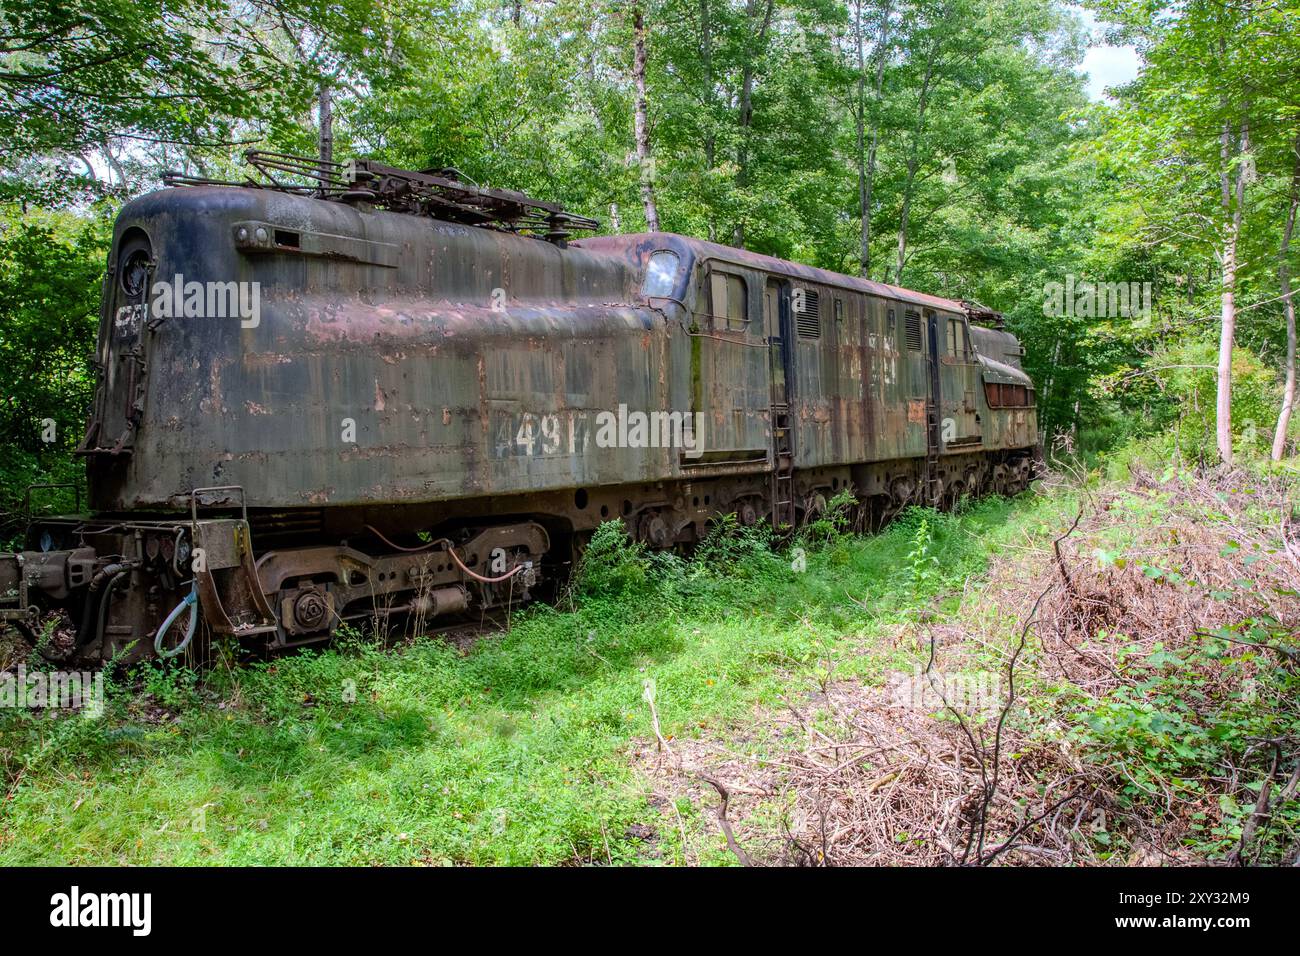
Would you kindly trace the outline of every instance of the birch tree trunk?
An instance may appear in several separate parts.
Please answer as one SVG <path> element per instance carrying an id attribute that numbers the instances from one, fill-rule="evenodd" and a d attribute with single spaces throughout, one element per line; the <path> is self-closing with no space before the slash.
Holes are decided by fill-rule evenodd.
<path id="1" fill-rule="evenodd" d="M 1295 158 L 1287 216 L 1279 249 L 1278 277 L 1286 319 L 1287 341 L 1286 380 L 1282 405 L 1274 436 L 1271 456 L 1273 461 L 1280 461 L 1284 453 L 1287 434 L 1296 399 L 1297 371 L 1296 367 L 1297 347 L 1296 310 L 1291 288 L 1288 259 L 1290 242 L 1292 237 L 1300 198 L 1300 135 L 1293 146 Z"/>
<path id="2" fill-rule="evenodd" d="M 918 102 L 917 116 L 909 151 L 898 232 L 895 283 L 902 285 L 906 257 L 911 203 L 920 159 L 919 152 L 924 125 L 940 42 L 936 40 L 930 50 Z"/>
<path id="3" fill-rule="evenodd" d="M 714 94 L 714 84 L 712 62 L 712 45 L 711 16 L 709 0 L 699 0 L 700 36 L 700 50 L 704 87 L 701 99 L 704 106 L 704 121 L 705 131 L 704 140 L 705 162 L 706 169 L 711 171 L 715 164 L 715 147 L 716 143 L 713 112 Z M 716 241 L 717 229 L 712 204 L 710 204 L 707 225 L 707 236 L 710 241 Z"/>
<path id="4" fill-rule="evenodd" d="M 1225 127 L 1221 154 L 1225 161 L 1223 174 L 1225 205 L 1228 223 L 1222 254 L 1223 274 L 1221 300 L 1221 331 L 1217 371 L 1216 402 L 1216 440 L 1220 457 L 1226 464 L 1233 461 L 1231 418 L 1231 387 L 1232 353 L 1235 342 L 1237 257 L 1244 206 L 1247 170 L 1244 158 L 1249 150 L 1249 130 L 1247 122 L 1243 120 L 1236 155 L 1244 160 L 1237 164 L 1235 188 L 1229 195 L 1228 185 L 1230 174 L 1226 161 L 1231 151 L 1231 131 Z"/>
<path id="5" fill-rule="evenodd" d="M 863 20 L 863 0 L 854 0 L 854 33 L 857 66 L 855 116 L 855 155 L 857 164 L 859 204 L 861 216 L 859 271 L 862 276 L 869 277 L 869 254 L 870 214 L 867 202 L 867 187 L 865 149 L 865 73 L 866 69 L 865 54 L 865 30 Z"/>
<path id="6" fill-rule="evenodd" d="M 654 169 L 648 124 L 648 108 L 646 88 L 646 31 L 642 9 L 639 4 L 633 8 L 634 46 L 634 61 L 633 68 L 636 93 L 635 114 L 635 132 L 636 148 L 640 174 L 640 193 L 649 232 L 658 232 L 660 228 L 654 192 Z"/>

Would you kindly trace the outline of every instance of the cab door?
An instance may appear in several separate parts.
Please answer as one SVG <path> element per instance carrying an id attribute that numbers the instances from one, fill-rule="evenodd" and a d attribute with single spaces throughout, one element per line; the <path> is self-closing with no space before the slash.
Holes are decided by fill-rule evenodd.
<path id="1" fill-rule="evenodd" d="M 763 305 L 763 326 L 766 339 L 770 380 L 770 405 L 772 477 L 771 481 L 772 521 L 774 528 L 792 527 L 796 520 L 796 505 L 793 479 L 794 461 L 793 434 L 790 409 L 791 358 L 790 325 L 790 297 L 789 284 L 775 278 L 768 278 L 764 286 Z"/>
<path id="2" fill-rule="evenodd" d="M 703 270 L 697 291 L 692 342 L 692 379 L 694 410 L 706 413 L 704 442 L 707 448 L 697 464 L 715 460 L 738 461 L 762 460 L 768 454 L 764 412 L 769 404 L 769 378 L 768 355 L 763 336 L 763 321 L 756 295 L 751 296 L 752 273 L 731 263 L 712 261 Z"/>
<path id="3" fill-rule="evenodd" d="M 931 313 L 935 326 L 935 340 L 938 350 L 938 401 L 941 439 L 943 450 L 956 450 L 981 444 L 982 436 L 979 414 L 978 391 L 981 387 L 981 370 L 964 316 L 947 313 Z"/>

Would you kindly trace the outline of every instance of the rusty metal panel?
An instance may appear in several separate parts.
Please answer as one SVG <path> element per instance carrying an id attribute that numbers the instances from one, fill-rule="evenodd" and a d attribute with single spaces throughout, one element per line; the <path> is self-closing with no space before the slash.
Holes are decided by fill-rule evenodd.
<path id="1" fill-rule="evenodd" d="M 197 485 L 242 485 L 253 509 L 407 503 L 674 478 L 692 466 L 674 448 L 604 448 L 593 442 L 596 416 L 620 410 L 706 412 L 708 447 L 748 456 L 771 449 L 770 378 L 762 327 L 762 282 L 772 274 L 819 290 L 823 307 L 820 339 L 788 338 L 798 466 L 913 458 L 926 452 L 925 426 L 908 411 L 929 393 L 926 342 L 916 351 L 904 335 L 904 311 L 934 308 L 960 315 L 960 304 L 704 242 L 665 235 L 593 238 L 567 246 L 485 229 L 265 190 L 197 187 L 159 191 L 131 202 L 119 216 L 105 308 L 95 435 L 90 436 L 92 505 L 96 510 L 176 509 Z M 657 247 L 676 251 L 687 274 L 707 260 L 730 263 L 748 282 L 749 329 L 691 334 L 696 288 L 683 280 L 677 298 L 647 302 L 638 294 L 642 260 Z M 150 316 L 116 279 L 140 236 L 148 241 L 150 278 L 183 276 L 185 282 L 255 282 L 260 290 L 258 320 Z M 1033 441 L 1029 422 L 1008 432 L 1011 441 Z M 842 322 L 833 311 L 837 295 L 846 301 Z"/>
<path id="2" fill-rule="evenodd" d="M 141 336 L 148 342 L 142 411 L 132 456 L 96 457 L 95 508 L 176 507 L 195 485 L 244 485 L 252 507 L 430 500 L 504 491 L 535 490 L 666 475 L 672 471 L 668 449 L 593 449 L 578 445 L 583 418 L 624 405 L 646 411 L 667 407 L 667 325 L 661 313 L 634 304 L 634 262 L 484 230 L 259 191 L 192 187 L 152 194 L 127 205 L 118 222 L 118 235 L 147 234 L 157 258 L 154 275 L 182 275 L 185 282 L 258 282 L 260 315 L 253 327 L 229 318 L 170 318 L 108 337 L 106 364 L 116 368 Z M 311 235 L 352 236 L 396 254 L 397 267 L 322 255 Z M 269 223 L 296 245 L 247 252 L 237 247 L 237 224 Z M 119 406 L 124 389 L 112 378 L 104 391 Z"/>

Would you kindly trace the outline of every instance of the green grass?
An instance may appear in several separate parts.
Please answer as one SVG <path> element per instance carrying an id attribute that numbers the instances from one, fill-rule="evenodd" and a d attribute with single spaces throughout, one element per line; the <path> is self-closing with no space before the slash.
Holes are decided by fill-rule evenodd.
<path id="1" fill-rule="evenodd" d="M 481 641 L 468 654 L 434 638 L 387 650 L 359 639 L 253 666 L 216 668 L 202 676 L 174 667 L 152 666 L 112 689 L 106 715 L 99 719 L 28 711 L 0 713 L 0 864 L 504 864 L 683 861 L 679 828 L 666 826 L 628 756 L 653 738 L 642 686 L 652 678 L 664 733 L 676 737 L 744 724 L 756 708 L 815 688 L 833 659 L 845 658 L 838 675 L 880 681 L 896 650 L 871 651 L 878 636 L 981 571 L 999 543 L 1057 527 L 1062 503 L 1029 497 L 1016 502 L 984 501 L 956 517 L 926 513 L 930 573 L 920 575 L 912 554 L 921 513 L 911 513 L 874 538 L 848 537 L 823 527 L 820 544 L 805 540 L 807 569 L 752 534 L 719 534 L 692 560 L 646 556 L 621 544 L 612 525 L 597 536 L 571 602 L 529 610 L 504 636 Z M 683 826 L 695 829 L 697 809 L 682 804 Z M 703 854 L 705 861 L 727 862 L 720 850 Z"/>

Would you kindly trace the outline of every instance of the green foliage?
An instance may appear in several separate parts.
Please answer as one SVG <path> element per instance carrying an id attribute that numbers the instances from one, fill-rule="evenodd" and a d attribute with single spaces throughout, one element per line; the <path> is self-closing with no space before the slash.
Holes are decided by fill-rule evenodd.
<path id="1" fill-rule="evenodd" d="M 573 588 L 577 594 L 617 600 L 636 596 L 646 590 L 650 582 L 650 561 L 645 546 L 631 540 L 623 523 L 617 520 L 603 522 L 592 535 L 574 577 Z"/>
<path id="2" fill-rule="evenodd" d="M 1289 669 L 1272 665 L 1267 654 L 1225 655 L 1225 643 L 1212 637 L 1196 647 L 1176 653 L 1160 647 L 1149 653 L 1135 647 L 1139 653 L 1125 669 L 1138 680 L 1097 699 L 1083 701 L 1069 736 L 1086 759 L 1114 773 L 1121 782 L 1120 797 L 1125 808 L 1166 808 L 1172 798 L 1190 804 L 1203 803 L 1211 791 L 1206 768 L 1239 767 L 1252 776 L 1267 768 L 1268 751 L 1260 748 L 1261 740 L 1294 739 L 1300 732 L 1300 714 L 1293 704 L 1300 682 Z M 1187 846 L 1212 858 L 1230 852 L 1240 838 L 1242 821 L 1252 809 L 1253 799 L 1238 801 L 1225 797 L 1219 800 L 1222 821 L 1210 824 L 1203 811 L 1193 815 Z M 1274 832 L 1267 834 L 1260 849 L 1261 862 L 1279 862 L 1290 847 L 1284 835 L 1300 826 L 1300 807 L 1293 802 L 1279 807 Z M 1261 628 L 1247 623 L 1222 631 L 1221 638 L 1243 631 L 1279 638 L 1290 636 L 1276 628 Z"/>
<path id="3" fill-rule="evenodd" d="M 17 518 L 26 486 L 36 482 L 83 482 L 82 467 L 69 454 L 80 439 L 94 385 L 88 358 L 93 354 L 99 308 L 99 287 L 106 255 L 109 223 L 102 214 L 86 218 L 58 214 L 21 216 L 13 208 L 0 217 L 0 546 L 19 529 Z M 47 505 L 73 510 L 73 495 L 46 491 L 32 504 L 37 508 Z"/>
<path id="4" fill-rule="evenodd" d="M 907 557 L 907 562 L 913 594 L 918 597 L 924 594 L 939 576 L 939 559 L 931 553 L 932 542 L 930 523 L 930 515 L 918 508 L 919 517 L 915 522 L 915 530 L 912 537 L 912 545 Z"/>
<path id="5" fill-rule="evenodd" d="M 805 542 L 820 544 L 832 544 L 843 539 L 852 529 L 853 520 L 859 506 L 857 499 L 851 488 L 846 487 L 833 496 L 818 513 L 814 515 L 801 531 L 801 537 Z"/>
<path id="6" fill-rule="evenodd" d="M 110 165 L 118 194 L 139 160 L 129 145 L 141 141 L 152 144 L 163 161 L 203 168 L 247 139 L 248 123 L 282 139 L 308 107 L 322 81 L 351 81 L 361 71 L 376 82 L 388 75 L 402 6 L 392 0 L 383 5 L 389 17 L 371 0 L 343 0 L 325 5 L 311 0 L 280 0 L 270 5 L 240 5 L 217 0 L 88 0 L 72 5 L 52 0 L 0 0 L 0 168 L 0 198 L 60 202 L 101 184 L 89 155 Z M 48 162 L 50 158 L 72 164 L 72 173 Z"/>

